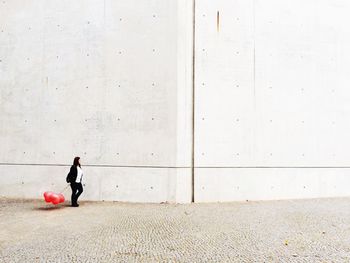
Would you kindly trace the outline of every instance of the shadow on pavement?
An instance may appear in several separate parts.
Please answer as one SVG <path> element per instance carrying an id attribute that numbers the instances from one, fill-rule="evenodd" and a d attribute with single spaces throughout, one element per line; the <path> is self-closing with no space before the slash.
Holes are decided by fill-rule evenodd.
<path id="1" fill-rule="evenodd" d="M 54 206 L 55 205 L 50 205 L 38 207 L 34 207 L 33 210 L 44 211 L 59 210 L 67 207 L 71 207 L 70 205 L 66 204 L 62 205 L 58 205 Z"/>

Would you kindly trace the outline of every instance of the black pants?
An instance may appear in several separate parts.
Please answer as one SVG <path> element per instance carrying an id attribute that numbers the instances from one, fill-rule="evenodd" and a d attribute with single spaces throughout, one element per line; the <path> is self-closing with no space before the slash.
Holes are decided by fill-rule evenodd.
<path id="1" fill-rule="evenodd" d="M 77 202 L 79 197 L 83 191 L 83 188 L 81 183 L 71 183 L 72 193 L 71 200 L 71 204 L 73 205 L 77 205 Z"/>

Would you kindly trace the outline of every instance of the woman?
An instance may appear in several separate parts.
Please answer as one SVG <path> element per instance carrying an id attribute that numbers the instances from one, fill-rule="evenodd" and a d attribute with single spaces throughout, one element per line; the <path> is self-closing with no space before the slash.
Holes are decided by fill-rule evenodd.
<path id="1" fill-rule="evenodd" d="M 82 172 L 80 161 L 80 157 L 75 157 L 69 173 L 66 179 L 68 183 L 70 183 L 72 190 L 71 203 L 72 207 L 78 207 L 79 205 L 77 202 L 79 197 L 83 191 L 82 182 L 83 170 Z"/>

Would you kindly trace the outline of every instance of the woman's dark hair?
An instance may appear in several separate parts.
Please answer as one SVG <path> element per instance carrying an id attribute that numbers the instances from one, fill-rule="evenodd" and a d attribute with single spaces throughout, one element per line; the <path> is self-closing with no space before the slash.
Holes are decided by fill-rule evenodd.
<path id="1" fill-rule="evenodd" d="M 78 166 L 81 167 L 79 161 L 80 157 L 75 157 L 73 163 L 74 166 Z"/>

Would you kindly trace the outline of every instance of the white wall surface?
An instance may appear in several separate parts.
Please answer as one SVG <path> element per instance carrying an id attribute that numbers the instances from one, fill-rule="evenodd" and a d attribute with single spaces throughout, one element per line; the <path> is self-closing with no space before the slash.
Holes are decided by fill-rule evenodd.
<path id="1" fill-rule="evenodd" d="M 189 202 L 191 198 L 191 176 L 192 70 L 191 65 L 192 39 L 192 3 L 184 0 L 163 0 L 73 1 L 15 0 L 2 2 L 0 8 L 0 158 L 0 195 L 15 197 L 40 197 L 44 190 L 59 191 L 64 185 L 64 180 L 74 156 L 80 156 L 85 174 L 84 178 L 85 186 L 84 199 L 156 202 L 168 201 L 175 202 Z"/>
<path id="2" fill-rule="evenodd" d="M 59 191 L 65 187 L 65 177 L 74 156 L 81 156 L 85 174 L 84 178 L 85 190 L 82 198 L 86 200 L 108 200 L 142 202 L 190 202 L 192 193 L 192 168 L 194 168 L 194 196 L 196 202 L 347 196 L 350 182 L 348 154 L 350 127 L 350 93 L 348 87 L 350 80 L 350 34 L 349 22 L 350 2 L 343 0 L 196 0 L 193 18 L 193 0 L 99 0 L 77 1 L 12 0 L 0 2 L 0 196 L 33 198 L 40 198 L 44 190 Z M 193 96 L 193 44 L 195 48 L 194 81 L 194 100 Z M 194 130 L 192 126 L 192 107 L 194 107 Z M 194 132 L 194 156 L 191 150 Z M 195 38 L 193 43 L 193 28 L 195 24 Z"/>
<path id="3" fill-rule="evenodd" d="M 252 199 L 268 199 L 337 196 L 349 195 L 350 177 L 349 168 L 350 100 L 349 84 L 350 80 L 350 37 L 349 18 L 350 2 L 343 0 L 330 1 L 274 0 L 197 0 L 196 4 L 195 101 L 195 201 L 222 201 Z"/>

